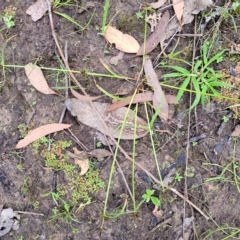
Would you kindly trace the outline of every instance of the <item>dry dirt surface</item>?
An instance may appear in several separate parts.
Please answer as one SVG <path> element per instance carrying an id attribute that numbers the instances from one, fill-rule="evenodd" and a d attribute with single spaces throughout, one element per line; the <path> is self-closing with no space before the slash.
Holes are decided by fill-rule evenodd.
<path id="1" fill-rule="evenodd" d="M 98 131 L 82 123 L 67 110 L 61 123 L 72 124 L 69 130 L 60 131 L 55 134 L 47 135 L 44 140 L 20 149 L 15 149 L 16 145 L 28 131 L 47 124 L 58 123 L 65 106 L 65 81 L 64 66 L 52 34 L 48 13 L 34 23 L 26 11 L 35 0 L 3 0 L 0 5 L 0 16 L 10 9 L 15 12 L 14 20 L 15 26 L 6 29 L 2 16 L 0 20 L 1 73 L 0 104 L 0 210 L 11 208 L 20 215 L 19 228 L 0 237 L 3 240 L 38 240 L 82 240 L 89 239 L 118 240 L 151 239 L 155 240 L 208 239 L 240 239 L 240 173 L 239 162 L 240 156 L 238 139 L 230 136 L 239 121 L 226 105 L 217 103 L 211 99 L 206 106 L 199 105 L 189 114 L 189 93 L 185 94 L 180 103 L 172 108 L 172 118 L 166 121 L 157 118 L 153 124 L 153 132 L 135 140 L 135 161 L 142 166 L 156 178 L 166 179 L 172 174 L 168 184 L 174 191 L 161 187 L 143 170 L 137 167 L 132 170 L 132 163 L 119 149 L 116 155 L 116 164 L 112 166 L 113 156 L 98 158 L 87 155 L 84 159 L 91 159 L 88 175 L 80 176 L 80 169 L 68 155 L 67 151 L 73 152 L 74 146 L 80 151 L 99 149 L 110 150 L 97 137 Z M 71 17 L 82 26 L 89 24 L 84 31 L 65 18 L 53 12 L 54 29 L 61 48 L 68 46 L 67 54 L 70 69 L 79 71 L 74 75 L 90 96 L 98 96 L 104 94 L 97 88 L 97 84 L 111 94 L 126 92 L 131 96 L 137 87 L 136 79 L 142 67 L 142 58 L 126 52 L 116 65 L 109 62 L 120 53 L 114 46 L 108 43 L 101 34 L 104 1 L 100 0 L 92 1 L 92 7 L 82 12 L 80 8 L 90 2 L 74 0 L 72 6 L 63 6 L 55 10 Z M 136 18 L 136 13 L 142 10 L 145 5 L 141 6 L 136 0 L 111 0 L 108 17 L 108 21 L 119 30 L 132 36 L 140 43 L 144 40 L 144 20 Z M 49 85 L 59 95 L 45 95 L 35 89 L 30 83 L 24 71 L 24 65 L 35 62 L 41 67 Z M 225 36 L 235 44 L 239 43 L 239 29 L 234 31 L 232 20 L 220 21 L 216 45 L 226 41 Z M 175 36 L 166 49 L 166 54 L 170 53 L 178 40 L 177 51 L 182 51 L 182 58 L 191 57 L 193 38 L 179 38 Z M 136 206 L 143 200 L 142 196 L 149 189 L 154 190 L 154 196 L 160 200 L 161 205 L 153 215 L 154 205 L 151 201 L 145 202 L 136 210 Z M 212 67 L 217 70 L 236 65 L 239 56 L 229 53 L 221 64 Z M 120 75 L 135 79 L 134 81 L 103 76 L 109 73 L 100 60 Z M 133 156 L 133 140 L 120 140 L 121 145 L 125 152 Z M 184 26 L 181 33 L 186 34 L 194 34 L 194 21 Z M 206 36 L 221 17 L 217 16 L 206 25 Z M 144 104 L 139 104 L 137 115 L 147 121 Z M 149 55 L 153 61 L 161 51 L 159 45 Z M 176 89 L 163 87 L 164 93 L 175 95 Z M 111 99 L 106 95 L 97 101 L 110 103 Z M 201 12 L 195 19 L 198 26 L 200 26 Z M 215 6 L 224 6 L 225 2 L 215 1 Z M 239 27 L 240 19 L 236 14 L 235 25 Z M 200 43 L 196 52 L 200 49 L 204 36 L 198 39 Z M 169 12 L 172 18 L 175 11 L 169 6 Z M 152 89 L 143 82 L 140 88 Z M 175 189 L 186 197 L 181 197 L 174 193 Z M 148 105 L 150 117 L 155 114 Z M 100 74 L 95 76 L 88 76 L 87 72 Z M 161 76 L 161 71 L 156 67 L 157 76 Z M 163 55 L 159 61 L 163 61 L 168 58 Z M 147 37 L 150 33 L 150 27 L 147 27 Z M 216 11 L 209 7 L 206 12 Z M 198 207 L 205 215 L 199 212 L 194 206 Z M 108 190 L 108 183 L 111 175 L 111 183 Z M 75 97 L 68 90 L 69 97 Z M 1 224 L 0 233 L 5 230 Z M 58 162 L 52 162 L 56 157 Z M 186 200 L 192 202 L 192 207 Z M 79 88 L 74 89 L 80 93 Z M 152 2 L 148 0 L 145 4 Z"/>

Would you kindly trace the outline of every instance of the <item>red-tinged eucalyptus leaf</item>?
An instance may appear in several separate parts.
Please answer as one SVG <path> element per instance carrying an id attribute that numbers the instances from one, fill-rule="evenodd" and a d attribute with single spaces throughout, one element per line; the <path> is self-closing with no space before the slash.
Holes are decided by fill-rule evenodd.
<path id="1" fill-rule="evenodd" d="M 115 44 L 117 49 L 123 52 L 130 53 L 137 53 L 138 50 L 140 46 L 138 42 L 131 36 L 127 34 L 123 34 L 122 32 L 111 26 L 108 26 L 104 36 L 109 43 L 114 44 Z"/>
<path id="2" fill-rule="evenodd" d="M 53 124 L 49 124 L 42 126 L 39 127 L 35 129 L 30 131 L 25 138 L 19 141 L 16 146 L 15 149 L 17 149 L 25 147 L 31 143 L 51 133 L 52 133 L 66 129 L 70 127 L 72 125 L 70 124 L 59 124 L 55 123 Z"/>
<path id="3" fill-rule="evenodd" d="M 42 93 L 47 94 L 58 94 L 52 90 L 48 85 L 46 80 L 43 74 L 41 69 L 37 65 L 33 65 L 31 62 L 24 67 L 26 75 L 30 82 L 36 90 L 37 90 Z"/>
<path id="4" fill-rule="evenodd" d="M 150 85 L 153 89 L 154 93 L 153 98 L 153 105 L 156 111 L 158 111 L 158 113 L 159 117 L 166 121 L 168 118 L 169 113 L 167 100 L 158 80 L 158 78 L 153 68 L 152 62 L 150 58 L 146 58 L 144 62 L 144 70 L 148 85 Z"/>
<path id="5" fill-rule="evenodd" d="M 147 38 L 146 43 L 143 43 L 137 52 L 137 56 L 147 54 L 154 50 L 155 48 L 161 41 L 164 37 L 165 35 L 165 31 L 169 21 L 170 15 L 168 11 L 166 11 L 158 23 L 156 27 L 154 32 Z"/>

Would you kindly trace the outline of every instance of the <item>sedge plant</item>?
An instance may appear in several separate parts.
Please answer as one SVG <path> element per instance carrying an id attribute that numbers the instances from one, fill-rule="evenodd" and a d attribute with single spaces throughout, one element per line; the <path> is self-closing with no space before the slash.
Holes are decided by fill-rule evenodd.
<path id="1" fill-rule="evenodd" d="M 232 85 L 224 82 L 222 80 L 223 75 L 221 73 L 217 73 L 211 66 L 212 63 L 220 63 L 223 59 L 223 55 L 226 50 L 222 50 L 209 59 L 208 56 L 208 50 L 210 46 L 210 42 L 204 42 L 202 49 L 202 54 L 201 59 L 197 60 L 191 70 L 189 70 L 183 67 L 177 66 L 163 66 L 166 68 L 172 69 L 173 72 L 165 74 L 163 78 L 179 78 L 184 79 L 180 86 L 177 94 L 176 101 L 177 104 L 185 92 L 187 87 L 192 83 L 193 88 L 195 92 L 195 98 L 190 108 L 192 109 L 197 106 L 201 102 L 203 106 L 206 101 L 206 97 L 209 93 L 215 97 L 222 97 L 218 90 L 219 87 L 232 87 Z"/>

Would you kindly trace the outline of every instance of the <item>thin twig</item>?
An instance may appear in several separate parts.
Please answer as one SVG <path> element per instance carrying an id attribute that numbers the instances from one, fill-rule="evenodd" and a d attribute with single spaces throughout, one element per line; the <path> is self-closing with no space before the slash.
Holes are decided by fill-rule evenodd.
<path id="1" fill-rule="evenodd" d="M 56 45 L 63 60 L 66 68 L 69 70 L 70 75 L 75 82 L 78 86 L 85 96 L 88 96 L 84 89 L 77 80 L 71 71 L 69 66 L 65 59 L 55 34 L 51 10 L 51 4 L 49 0 L 47 0 L 49 13 L 50 24 L 52 32 L 53 37 L 55 41 Z M 190 204 L 192 206 L 201 214 L 208 220 L 210 218 L 204 214 L 197 206 L 187 199 L 179 192 L 175 189 L 168 186 L 162 182 L 161 182 L 155 177 L 146 169 L 140 164 L 135 162 L 135 165 L 139 167 L 141 169 L 146 172 L 146 174 L 150 176 L 156 183 L 168 189 Z M 108 128 L 105 122 L 102 118 L 99 113 L 94 106 L 91 100 L 90 103 L 92 107 L 92 108 L 96 113 L 104 125 L 107 131 L 107 134 L 118 147 L 120 151 L 124 154 L 125 158 L 131 161 L 134 161 L 118 143 L 113 137 Z"/>
<path id="2" fill-rule="evenodd" d="M 14 211 L 15 213 L 26 214 L 31 215 L 35 215 L 44 216 L 44 214 L 42 213 L 26 212 L 27 211 Z"/>

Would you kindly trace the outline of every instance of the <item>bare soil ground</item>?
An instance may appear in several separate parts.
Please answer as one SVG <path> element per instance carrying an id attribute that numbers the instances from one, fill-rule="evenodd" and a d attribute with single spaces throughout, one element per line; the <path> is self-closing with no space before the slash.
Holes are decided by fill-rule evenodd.
<path id="1" fill-rule="evenodd" d="M 174 180 L 171 186 L 183 194 L 185 178 L 187 182 L 188 198 L 211 218 L 207 221 L 202 215 L 172 192 L 157 188 L 144 172 L 136 167 L 135 172 L 136 201 L 140 202 L 146 189 L 155 189 L 155 195 L 160 197 L 162 215 L 158 220 L 152 213 L 155 206 L 151 203 L 144 203 L 137 213 L 132 214 L 132 204 L 129 199 L 124 215 L 103 221 L 102 215 L 112 158 L 95 165 L 99 172 L 99 177 L 106 185 L 96 193 L 90 193 L 91 202 L 78 212 L 81 202 L 70 208 L 73 220 L 54 216 L 53 209 L 58 208 L 52 197 L 44 195 L 54 190 L 53 184 L 67 186 L 68 180 L 64 172 L 45 167 L 46 161 L 41 154 L 42 148 L 37 153 L 32 145 L 20 150 L 14 150 L 15 145 L 22 138 L 19 129 L 19 124 L 26 124 L 31 129 L 49 123 L 58 122 L 64 106 L 64 98 L 52 95 L 44 95 L 38 92 L 30 85 L 22 66 L 37 60 L 37 65 L 52 68 L 60 68 L 59 54 L 53 39 L 47 14 L 40 20 L 34 23 L 25 11 L 35 1 L 26 0 L 22 1 L 2 1 L 0 5 L 0 15 L 7 8 L 16 7 L 15 27 L 0 32 L 0 46 L 2 47 L 11 36 L 12 38 L 6 45 L 4 56 L 5 64 L 15 66 L 6 68 L 6 81 L 0 92 L 0 204 L 5 208 L 10 207 L 17 211 L 45 214 L 43 215 L 21 214 L 20 228 L 5 235 L 0 239 L 42 239 L 72 239 L 76 240 L 89 239 L 134 239 L 153 239 L 157 240 L 186 239 L 240 239 L 240 195 L 236 184 L 240 185 L 239 176 L 239 142 L 229 137 L 239 119 L 230 118 L 226 123 L 221 134 L 217 134 L 220 125 L 229 111 L 226 107 L 213 102 L 206 107 L 199 106 L 190 115 L 190 138 L 204 134 L 204 138 L 191 145 L 187 154 L 185 144 L 187 140 L 188 118 L 187 110 L 189 101 L 188 94 L 174 110 L 173 118 L 170 123 L 156 122 L 163 129 L 168 129 L 172 134 L 155 132 L 155 146 L 157 150 L 157 157 L 163 178 L 174 164 L 179 174 L 184 177 L 181 181 Z M 77 78 L 91 96 L 101 95 L 94 82 L 113 94 L 123 87 L 131 92 L 135 88 L 134 82 L 101 77 L 86 77 L 84 70 L 99 73 L 107 73 L 99 59 L 109 63 L 110 59 L 118 54 L 118 50 L 110 46 L 99 33 L 101 28 L 103 9 L 103 1 L 96 0 L 94 8 L 80 14 L 77 7 L 65 7 L 58 10 L 72 17 L 82 25 L 86 24 L 94 10 L 94 16 L 88 28 L 82 33 L 76 26 L 53 13 L 56 34 L 62 48 L 68 41 L 68 59 L 71 69 L 82 71 L 82 74 L 76 74 Z M 139 3 L 134 0 L 122 1 L 112 0 L 108 19 L 112 19 L 115 13 L 119 11 L 112 24 L 122 31 L 131 35 L 141 43 L 143 37 L 144 22 L 136 19 L 135 15 L 139 10 Z M 115 167 L 107 208 L 108 212 L 117 212 L 124 204 L 128 193 L 119 168 Z M 88 149 L 96 149 L 96 131 L 80 123 L 67 112 L 62 123 L 73 123 L 71 130 Z M 142 164 L 156 177 L 157 172 L 149 135 L 137 140 L 136 151 L 136 161 Z M 123 75 L 133 77 L 140 71 L 142 59 L 133 57 L 129 54 L 125 54 L 123 59 L 114 68 Z M 43 70 L 50 86 L 64 97 L 65 91 L 58 88 L 64 86 L 64 74 Z M 239 31 L 235 33 L 230 22 L 222 21 L 220 28 L 219 41 L 224 41 L 220 33 L 224 33 L 233 43 L 239 44 Z M 120 152 L 117 158 L 129 186 L 131 186 L 132 164 Z M 52 139 L 70 141 L 72 136 L 66 132 L 58 132 Z M 234 59 L 225 61 L 215 68 L 228 68 L 239 60 L 237 54 Z M 178 48 L 183 50 L 192 44 L 192 39 L 181 38 Z M 228 165 L 232 171 L 233 157 L 236 162 L 237 177 L 223 169 Z M 132 141 L 120 141 L 125 151 L 132 152 Z M 193 33 L 194 24 L 187 24 L 182 33 Z M 156 48 L 150 55 L 153 60 L 158 54 L 160 49 Z M 186 227 L 182 224 L 191 217 L 195 219 Z M 139 115 L 144 118 L 144 107 L 140 106 Z M 174 90 L 165 88 L 164 92 L 175 94 Z M 185 172 L 186 157 L 188 156 L 188 172 Z M 101 102 L 110 102 L 109 98 L 103 97 Z M 0 29 L 5 25 L 0 17 Z M 211 177 L 216 177 L 216 181 L 208 181 Z M 214 23 L 210 22 L 208 26 L 210 30 Z M 215 5 L 223 5 L 223 3 L 216 1 Z M 73 144 L 68 150 L 77 145 L 73 140 Z M 240 22 L 236 16 L 236 26 Z M 230 235 L 239 230 L 238 234 Z M 69 199 L 65 196 L 65 202 Z"/>

